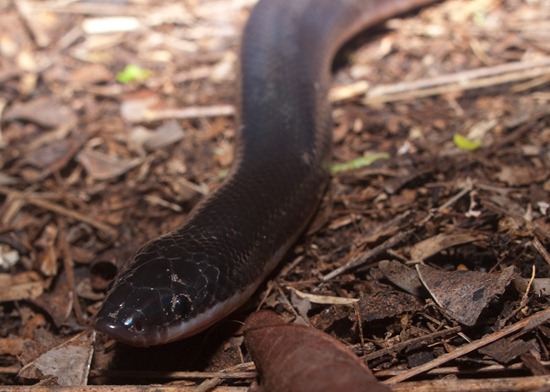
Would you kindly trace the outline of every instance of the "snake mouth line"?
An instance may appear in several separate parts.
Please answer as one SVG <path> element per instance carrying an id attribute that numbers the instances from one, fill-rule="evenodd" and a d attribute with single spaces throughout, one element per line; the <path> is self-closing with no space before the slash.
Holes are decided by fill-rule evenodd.
<path id="1" fill-rule="evenodd" d="M 240 307 L 240 305 L 252 296 L 257 287 L 251 286 L 237 293 L 225 301 L 219 302 L 202 313 L 187 321 L 179 321 L 170 325 L 156 325 L 153 327 L 146 328 L 138 323 L 131 326 L 126 322 L 120 323 L 120 317 L 115 313 L 100 315 L 94 321 L 94 328 L 100 332 L 109 336 L 122 343 L 137 347 L 147 347 L 169 343 L 192 336 L 206 329 L 227 316 Z"/>

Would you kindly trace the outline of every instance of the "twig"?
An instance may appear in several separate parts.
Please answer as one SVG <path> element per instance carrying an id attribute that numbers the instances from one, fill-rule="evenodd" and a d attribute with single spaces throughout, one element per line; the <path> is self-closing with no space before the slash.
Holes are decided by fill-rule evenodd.
<path id="1" fill-rule="evenodd" d="M 548 264 L 550 264 L 550 255 L 546 249 L 542 244 L 539 239 L 535 237 L 532 243 L 534 247 L 541 255 Z"/>
<path id="2" fill-rule="evenodd" d="M 53 389 L 57 392 L 196 392 L 197 386 L 179 385 L 156 385 L 114 385 L 92 386 L 85 386 L 77 387 L 73 386 L 67 387 L 55 386 L 55 387 L 39 385 L 35 385 L 31 387 L 11 386 L 6 387 L 2 386 L 2 392 L 15 392 L 28 391 L 32 390 L 34 392 L 52 392 Z M 209 390 L 209 392 L 245 392 L 250 391 L 248 387 L 217 386 Z"/>
<path id="3" fill-rule="evenodd" d="M 498 374 L 505 374 L 509 375 L 515 371 L 525 371 L 528 369 L 522 361 L 508 365 L 494 364 L 485 366 L 478 368 L 466 368 L 463 366 L 458 365 L 454 366 L 444 366 L 436 368 L 426 372 L 426 375 L 433 376 L 439 376 L 437 377 L 452 375 L 459 375 L 463 377 L 468 375 L 472 375 L 478 378 L 482 376 L 486 378 L 494 377 Z M 388 378 L 402 373 L 402 371 L 394 368 L 378 371 L 374 373 L 375 377 L 380 378 Z M 547 367 L 550 366 L 550 361 L 541 361 L 542 365 Z M 400 383 L 389 386 L 391 387 L 404 384 Z"/>
<path id="4" fill-rule="evenodd" d="M 337 87 L 331 94 L 333 101 L 340 101 L 365 94 L 364 103 L 368 104 L 390 102 L 462 91 L 504 84 L 528 79 L 539 78 L 550 74 L 550 56 L 534 61 L 526 61 L 507 63 L 491 67 L 481 68 L 407 82 L 370 87 L 365 81 L 360 81 L 351 86 Z"/>
<path id="5" fill-rule="evenodd" d="M 522 309 L 526 306 L 529 296 L 533 282 L 536 276 L 536 267 L 534 263 L 532 266 L 532 273 L 524 293 L 523 294 L 522 298 L 518 307 L 518 311 Z"/>
<path id="6" fill-rule="evenodd" d="M 419 80 L 412 82 L 378 86 L 367 92 L 364 102 L 368 104 L 385 102 L 416 98 L 475 89 L 509 83 L 527 79 L 536 78 L 550 73 L 550 57 L 546 57 L 540 60 L 517 62 L 482 68 Z"/>
<path id="7" fill-rule="evenodd" d="M 437 208 L 437 212 L 441 212 L 445 210 L 455 203 L 465 195 L 473 190 L 474 186 L 473 181 L 469 178 L 467 178 L 466 182 L 463 188 L 446 202 Z"/>
<path id="8" fill-rule="evenodd" d="M 47 47 L 51 42 L 50 38 L 43 30 L 41 25 L 37 24 L 33 19 L 32 15 L 33 11 L 33 6 L 29 1 L 25 0 L 16 0 L 14 3 L 19 14 L 26 25 L 26 26 L 31 33 L 35 43 L 41 48 Z"/>
<path id="9" fill-rule="evenodd" d="M 59 219 L 60 223 L 59 222 L 60 229 L 58 243 L 62 256 L 63 264 L 66 273 L 68 286 L 73 298 L 73 308 L 77 320 L 80 325 L 85 325 L 84 316 L 82 309 L 78 300 L 78 294 L 76 286 L 76 282 L 74 272 L 74 264 L 67 238 L 67 227 L 64 219 Z"/>
<path id="10" fill-rule="evenodd" d="M 243 371 L 229 372 L 225 371 L 213 372 L 187 371 L 139 371 L 107 370 L 96 370 L 98 369 L 90 371 L 90 377 L 93 378 L 99 377 L 120 378 L 126 379 L 130 378 L 136 380 L 143 378 L 148 379 L 176 380 L 195 379 L 199 380 L 212 378 L 237 380 L 238 379 L 251 379 L 257 377 L 257 372 L 253 371 Z"/>
<path id="11" fill-rule="evenodd" d="M 455 359 L 496 341 L 508 335 L 521 329 L 525 332 L 545 322 L 550 319 L 550 310 L 545 310 L 537 313 L 501 330 L 485 336 L 478 340 L 460 347 L 449 353 L 443 355 L 429 362 L 411 369 L 389 379 L 384 381 L 384 383 L 393 384 L 403 381 L 432 369 L 451 360 Z"/>
<path id="12" fill-rule="evenodd" d="M 410 229 L 409 230 L 398 232 L 398 233 L 374 248 L 351 259 L 344 265 L 334 270 L 322 278 L 323 281 L 327 281 L 351 269 L 359 266 L 367 262 L 372 258 L 390 248 L 396 245 L 405 239 L 415 230 Z"/>
<path id="13" fill-rule="evenodd" d="M 66 2 L 43 2 L 33 4 L 34 9 L 39 12 L 50 12 L 62 14 L 88 15 L 113 16 L 125 15 L 126 16 L 140 16 L 145 14 L 145 10 L 139 8 L 139 5 L 135 4 L 131 6 L 103 3 L 99 5 L 94 3 L 80 3 L 66 4 Z"/>
<path id="14" fill-rule="evenodd" d="M 212 106 L 196 106 L 177 109 L 166 109 L 152 110 L 152 109 L 145 111 L 143 121 L 156 121 L 170 119 L 183 119 L 200 118 L 226 116 L 233 116 L 235 113 L 235 107 L 232 105 L 214 105 Z"/>
<path id="15" fill-rule="evenodd" d="M 21 198 L 29 204 L 54 212 L 72 219 L 86 223 L 112 237 L 116 237 L 118 235 L 117 231 L 108 225 L 100 222 L 90 217 L 68 209 L 64 207 L 35 196 L 26 195 L 28 194 L 1 186 L 0 187 L 0 193 L 6 195 L 11 194 L 18 198 Z"/>
<path id="16" fill-rule="evenodd" d="M 456 379 L 402 383 L 391 386 L 392 391 L 399 392 L 503 392 L 526 391 L 547 391 L 550 386 L 550 376 L 533 376 L 529 377 L 505 378 L 471 380 L 464 380 Z"/>
<path id="17" fill-rule="evenodd" d="M 410 346 L 419 343 L 427 343 L 432 341 L 438 338 L 451 334 L 458 333 L 461 331 L 461 326 L 446 329 L 425 335 L 410 339 L 386 348 L 378 350 L 367 355 L 362 358 L 365 361 L 369 361 L 380 357 L 384 355 L 393 353 L 397 353 Z"/>

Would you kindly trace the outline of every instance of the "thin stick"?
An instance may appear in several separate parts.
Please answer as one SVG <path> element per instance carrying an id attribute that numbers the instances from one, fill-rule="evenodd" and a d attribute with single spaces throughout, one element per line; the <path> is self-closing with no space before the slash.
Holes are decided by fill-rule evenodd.
<path id="1" fill-rule="evenodd" d="M 533 239 L 532 243 L 535 249 L 539 252 L 546 262 L 550 265 L 550 255 L 549 253 L 542 244 L 538 238 L 534 238 L 534 241 Z"/>
<path id="2" fill-rule="evenodd" d="M 66 274 L 70 292 L 72 293 L 73 299 L 73 308 L 77 320 L 80 325 L 85 325 L 84 315 L 78 299 L 78 294 L 76 286 L 76 281 L 74 273 L 74 262 L 71 255 L 69 243 L 67 241 L 67 226 L 63 218 L 59 219 L 60 232 L 58 240 L 58 245 L 61 251 L 63 263 Z"/>
<path id="3" fill-rule="evenodd" d="M 537 77 L 550 73 L 550 57 L 546 57 L 536 61 L 525 61 L 501 64 L 496 66 L 480 68 L 461 72 L 408 82 L 386 85 L 376 86 L 367 93 L 367 101 L 373 100 L 378 102 L 383 101 L 393 95 L 413 93 L 414 97 L 416 94 L 428 91 L 432 91 L 440 93 L 461 90 L 466 90 L 512 82 Z M 445 90 L 436 90 L 443 86 Z"/>
<path id="4" fill-rule="evenodd" d="M 21 198 L 29 204 L 54 212 L 72 219 L 86 223 L 112 237 L 116 237 L 118 235 L 117 231 L 108 225 L 100 222 L 90 217 L 68 209 L 64 207 L 41 198 L 1 186 L 0 187 L 0 193 L 6 195 L 11 194 L 18 198 Z"/>
<path id="5" fill-rule="evenodd" d="M 390 386 L 392 391 L 399 392 L 499 392 L 532 391 L 546 391 L 550 384 L 550 376 L 532 376 L 528 377 L 483 379 L 459 380 L 461 379 L 441 380 L 414 382 L 409 382 Z"/>
<path id="6" fill-rule="evenodd" d="M 366 263 L 367 261 L 386 250 L 389 248 L 393 247 L 402 241 L 410 235 L 414 231 L 412 230 L 408 230 L 402 231 L 391 237 L 387 240 L 374 248 L 351 259 L 344 265 L 334 270 L 322 278 L 323 281 L 327 281 L 351 269 L 359 266 Z"/>
<path id="7" fill-rule="evenodd" d="M 410 346 L 418 343 L 429 342 L 441 337 L 461 332 L 461 326 L 446 329 L 425 335 L 410 339 L 386 348 L 381 349 L 366 355 L 362 359 L 365 361 L 369 361 L 380 357 L 384 355 L 393 353 L 397 353 Z"/>
<path id="8" fill-rule="evenodd" d="M 496 341 L 508 335 L 521 329 L 525 332 L 545 322 L 550 319 L 550 310 L 545 310 L 537 313 L 501 330 L 485 336 L 478 340 L 455 349 L 454 351 L 443 355 L 429 362 L 411 369 L 389 379 L 384 381 L 384 383 L 393 384 L 403 381 L 430 370 L 447 362 L 469 353 L 480 348 Z"/>
<path id="9" fill-rule="evenodd" d="M 486 67 L 407 82 L 375 86 L 371 88 L 365 81 L 359 81 L 350 85 L 333 88 L 331 92 L 331 101 L 336 102 L 364 95 L 364 103 L 368 104 L 390 102 L 463 91 L 504 84 L 523 80 L 547 77 L 550 73 L 550 57 L 544 57 L 535 61 L 524 61 L 501 64 L 491 67 Z"/>

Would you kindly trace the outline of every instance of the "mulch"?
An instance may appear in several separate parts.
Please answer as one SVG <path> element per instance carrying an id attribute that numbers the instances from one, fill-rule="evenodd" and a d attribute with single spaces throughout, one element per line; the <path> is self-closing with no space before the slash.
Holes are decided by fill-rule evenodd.
<path id="1" fill-rule="evenodd" d="M 240 33 L 254 0 L 172 1 L 68 1 L 0 0 L 0 385 L 60 386 L 162 384 L 162 389 L 244 391 L 257 375 L 242 339 L 242 322 L 257 308 L 273 309 L 286 320 L 314 327 L 341 341 L 394 390 L 520 391 L 550 388 L 549 325 L 550 261 L 550 6 L 546 0 L 447 0 L 361 34 L 337 56 L 332 94 L 334 123 L 333 180 L 314 222 L 269 280 L 245 307 L 199 336 L 162 347 L 138 349 L 120 345 L 88 329 L 112 278 L 140 244 L 182 224 L 193 206 L 220 185 L 230 170 L 234 149 L 237 51 Z"/>

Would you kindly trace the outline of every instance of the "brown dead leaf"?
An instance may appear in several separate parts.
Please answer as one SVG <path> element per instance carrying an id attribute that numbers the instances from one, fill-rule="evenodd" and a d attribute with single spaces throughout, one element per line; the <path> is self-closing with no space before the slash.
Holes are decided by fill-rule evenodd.
<path id="1" fill-rule="evenodd" d="M 151 151 L 171 145 L 180 141 L 184 136 L 184 132 L 178 122 L 174 121 L 169 121 L 153 131 L 141 126 L 135 127 L 130 134 L 130 143 L 133 148 L 141 153 L 145 151 Z"/>
<path id="2" fill-rule="evenodd" d="M 399 192 L 391 195 L 390 200 L 391 208 L 395 209 L 399 209 L 403 207 L 408 206 L 414 205 L 417 197 L 417 193 L 416 189 L 404 189 Z"/>
<path id="3" fill-rule="evenodd" d="M 481 313 L 495 296 L 502 294 L 507 286 L 513 278 L 515 274 L 513 265 L 497 273 L 489 273 L 474 271 L 443 271 L 424 264 L 417 264 L 417 269 L 420 279 L 435 301 L 451 318 L 467 326 L 474 326 Z"/>
<path id="4" fill-rule="evenodd" d="M 479 349 L 479 352 L 489 356 L 501 363 L 506 364 L 521 355 L 527 353 L 532 350 L 536 349 L 537 346 L 534 340 L 526 341 L 520 339 L 516 340 L 510 338 L 506 339 L 502 339 Z"/>
<path id="5" fill-rule="evenodd" d="M 152 138 L 151 138 L 144 143 L 145 148 L 150 151 L 166 147 L 170 145 L 178 142 L 183 139 L 184 135 L 184 131 L 180 125 L 177 121 L 171 120 L 173 121 L 168 121 L 159 127 L 157 129 Z"/>
<path id="6" fill-rule="evenodd" d="M 45 127 L 58 127 L 69 123 L 73 123 L 74 115 L 71 109 L 66 106 L 59 100 L 48 96 L 44 96 L 27 102 L 17 103 L 5 110 L 4 118 L 6 121 L 21 120 L 29 121 Z"/>
<path id="7" fill-rule="evenodd" d="M 402 263 L 395 261 L 384 260 L 379 262 L 378 266 L 386 278 L 391 282 L 400 288 L 413 295 L 418 296 L 421 294 L 422 284 L 420 281 L 416 272 Z"/>
<path id="8" fill-rule="evenodd" d="M 73 292 L 67 280 L 67 273 L 62 272 L 56 282 L 53 289 L 43 294 L 31 302 L 40 307 L 48 314 L 55 324 L 56 326 L 61 327 L 69 317 L 73 308 L 74 298 Z"/>
<path id="9" fill-rule="evenodd" d="M 44 284 L 36 273 L 32 272 L 33 273 L 23 273 L 16 275 L 4 274 L 0 274 L 0 303 L 3 302 L 25 300 L 30 300 L 36 298 L 42 294 L 44 289 Z"/>
<path id="10" fill-rule="evenodd" d="M 506 166 L 501 169 L 501 171 L 495 175 L 498 179 L 498 180 L 505 183 L 510 186 L 516 186 L 529 185 L 533 183 L 536 178 L 536 173 L 534 167 L 522 166 Z"/>
<path id="11" fill-rule="evenodd" d="M 414 245 L 410 251 L 411 259 L 417 261 L 422 261 L 440 252 L 441 251 L 457 245 L 479 241 L 486 239 L 486 235 L 466 233 L 440 234 L 422 241 Z"/>
<path id="12" fill-rule="evenodd" d="M 87 149 L 83 149 L 77 156 L 77 161 L 81 163 L 90 177 L 97 180 L 106 180 L 115 178 L 125 173 L 141 163 L 142 159 L 123 159 L 114 157 L 95 150 Z"/>
<path id="13" fill-rule="evenodd" d="M 93 342 L 95 338 L 95 332 L 88 330 L 79 334 L 67 341 L 41 355 L 32 362 L 23 367 L 19 373 L 19 377 L 27 379 L 51 380 L 58 386 L 69 386 L 73 387 L 86 385 L 93 352 Z"/>
<path id="14" fill-rule="evenodd" d="M 79 67 L 71 73 L 69 79 L 72 85 L 80 88 L 97 84 L 105 82 L 114 82 L 115 78 L 113 74 L 105 65 L 97 63 L 92 64 L 85 64 Z"/>
<path id="15" fill-rule="evenodd" d="M 26 152 L 21 164 L 27 164 L 43 171 L 46 170 L 50 172 L 56 171 L 64 167 L 67 163 L 79 149 L 81 145 L 81 143 L 69 138 L 70 139 L 56 139 L 49 141 L 44 145 L 31 151 Z"/>
<path id="16" fill-rule="evenodd" d="M 266 392 L 291 391 L 295 392 L 308 391 L 326 392 L 343 391 L 389 391 L 390 389 L 377 381 L 363 362 L 341 343 L 328 335 L 314 328 L 300 325 L 287 324 L 278 316 L 274 313 L 269 311 L 260 311 L 250 316 L 246 322 L 244 331 L 245 343 L 253 359 L 260 374 L 261 384 L 258 390 Z"/>

